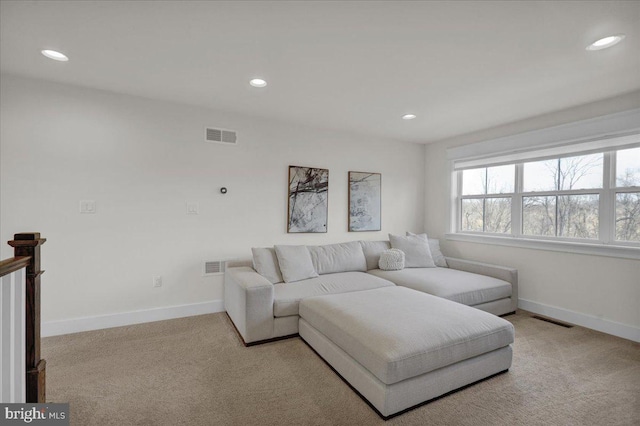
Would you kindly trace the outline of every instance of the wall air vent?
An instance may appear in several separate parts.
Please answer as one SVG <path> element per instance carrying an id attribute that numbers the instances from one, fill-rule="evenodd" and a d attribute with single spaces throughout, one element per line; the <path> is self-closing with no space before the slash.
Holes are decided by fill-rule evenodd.
<path id="1" fill-rule="evenodd" d="M 208 142 L 213 142 L 233 145 L 237 143 L 237 135 L 236 131 L 225 129 L 221 129 L 209 127 L 205 127 L 205 140 Z"/>
<path id="2" fill-rule="evenodd" d="M 204 264 L 203 274 L 204 276 L 221 274 L 225 272 L 225 261 L 205 261 Z"/>

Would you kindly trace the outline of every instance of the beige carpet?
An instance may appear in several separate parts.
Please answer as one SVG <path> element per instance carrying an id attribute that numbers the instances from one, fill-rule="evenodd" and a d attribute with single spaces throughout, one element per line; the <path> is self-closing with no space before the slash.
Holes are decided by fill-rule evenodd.
<path id="1" fill-rule="evenodd" d="M 72 425 L 366 425 L 385 424 L 341 379 L 298 338 L 246 348 L 242 345 L 225 313 L 200 316 L 43 339 L 43 355 L 47 361 L 47 399 L 52 402 L 70 402 Z M 640 425 L 640 344 L 578 327 L 567 329 L 531 318 L 528 312 L 505 317 L 516 326 L 513 367 L 509 372 L 423 406 L 386 422 L 392 425 Z"/>

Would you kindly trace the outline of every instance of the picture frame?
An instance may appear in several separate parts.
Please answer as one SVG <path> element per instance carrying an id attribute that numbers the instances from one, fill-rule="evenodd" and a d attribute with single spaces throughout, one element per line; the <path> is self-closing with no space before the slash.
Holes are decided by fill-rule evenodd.
<path id="1" fill-rule="evenodd" d="M 356 232 L 381 231 L 381 219 L 382 207 L 381 198 L 382 178 L 381 173 L 364 172 L 348 171 L 348 185 L 349 189 L 348 196 L 348 232 Z"/>
<path id="2" fill-rule="evenodd" d="M 329 170 L 325 169 L 299 166 L 289 166 L 287 232 L 292 233 L 326 233 L 328 226 L 328 210 Z"/>

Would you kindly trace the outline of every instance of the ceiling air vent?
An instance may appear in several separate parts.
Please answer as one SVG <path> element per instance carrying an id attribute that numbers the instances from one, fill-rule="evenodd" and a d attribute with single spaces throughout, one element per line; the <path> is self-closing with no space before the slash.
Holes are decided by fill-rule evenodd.
<path id="1" fill-rule="evenodd" d="M 224 273 L 225 269 L 225 262 L 223 261 L 206 261 L 205 263 L 204 261 L 204 266 L 203 275 L 207 276 L 208 275 L 213 275 L 220 274 Z"/>
<path id="2" fill-rule="evenodd" d="M 237 135 L 236 131 L 224 129 L 220 129 L 207 127 L 205 130 L 206 131 L 205 138 L 206 142 L 212 142 L 228 144 L 237 144 Z"/>

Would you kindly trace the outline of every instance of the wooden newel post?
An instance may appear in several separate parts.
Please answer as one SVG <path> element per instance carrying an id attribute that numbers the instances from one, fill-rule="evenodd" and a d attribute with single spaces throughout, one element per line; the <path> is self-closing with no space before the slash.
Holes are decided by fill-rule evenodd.
<path id="1" fill-rule="evenodd" d="M 40 349 L 40 277 L 43 272 L 40 268 L 41 262 L 40 246 L 47 240 L 40 237 L 40 233 L 20 233 L 14 235 L 14 240 L 8 242 L 14 249 L 14 256 L 27 256 L 31 258 L 26 270 L 26 322 L 25 326 L 26 340 L 26 403 L 45 403 L 45 383 L 46 361 L 40 358 L 41 354 Z"/>

